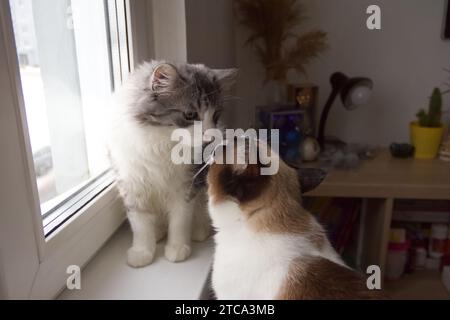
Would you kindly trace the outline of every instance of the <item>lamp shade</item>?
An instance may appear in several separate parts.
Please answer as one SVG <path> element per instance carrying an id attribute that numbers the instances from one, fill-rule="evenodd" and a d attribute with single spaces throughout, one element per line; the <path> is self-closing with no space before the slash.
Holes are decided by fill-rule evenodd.
<path id="1" fill-rule="evenodd" d="M 348 80 L 347 84 L 344 87 L 341 92 L 341 99 L 346 109 L 351 110 L 367 104 L 370 100 L 372 93 L 373 84 L 371 80 L 367 78 L 353 78 Z"/>

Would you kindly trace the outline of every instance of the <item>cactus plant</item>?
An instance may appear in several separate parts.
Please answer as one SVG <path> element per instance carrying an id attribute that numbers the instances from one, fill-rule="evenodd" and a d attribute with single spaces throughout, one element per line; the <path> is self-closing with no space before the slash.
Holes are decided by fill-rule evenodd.
<path id="1" fill-rule="evenodd" d="M 423 127 L 441 127 L 442 101 L 442 91 L 438 88 L 434 88 L 430 101 L 427 113 L 423 108 L 418 112 L 416 116 L 417 116 L 419 121 L 419 125 Z"/>

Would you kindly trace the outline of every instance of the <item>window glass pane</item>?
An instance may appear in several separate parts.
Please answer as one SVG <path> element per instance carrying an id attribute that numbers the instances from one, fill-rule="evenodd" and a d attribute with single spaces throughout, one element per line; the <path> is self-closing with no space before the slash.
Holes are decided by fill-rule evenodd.
<path id="1" fill-rule="evenodd" d="M 104 110 L 108 105 L 108 101 L 112 92 L 112 75 L 111 50 L 108 11 L 104 1 L 80 0 L 10 0 L 26 113 L 40 200 L 43 214 L 75 192 L 109 168 L 104 141 Z"/>

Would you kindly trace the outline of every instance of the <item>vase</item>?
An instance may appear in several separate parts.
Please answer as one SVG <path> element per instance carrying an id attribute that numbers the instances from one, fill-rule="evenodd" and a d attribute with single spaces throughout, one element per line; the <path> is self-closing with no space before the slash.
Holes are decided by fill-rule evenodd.
<path id="1" fill-rule="evenodd" d="M 441 127 L 424 127 L 420 126 L 418 122 L 411 122 L 410 127 L 411 142 L 415 148 L 415 152 L 414 157 L 417 159 L 432 159 L 437 156 L 442 139 L 445 128 L 441 124 Z"/>

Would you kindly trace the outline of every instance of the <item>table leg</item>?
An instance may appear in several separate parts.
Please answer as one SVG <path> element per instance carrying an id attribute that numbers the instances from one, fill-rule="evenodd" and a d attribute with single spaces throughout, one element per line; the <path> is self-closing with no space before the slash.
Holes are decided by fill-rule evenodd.
<path id="1" fill-rule="evenodd" d="M 385 199 L 367 199 L 365 204 L 364 229 L 362 259 L 361 267 L 362 266 L 364 272 L 368 265 L 378 265 L 380 268 L 383 276 L 386 260 L 387 249 L 389 238 L 389 234 L 393 208 L 394 199 L 390 198 Z"/>

